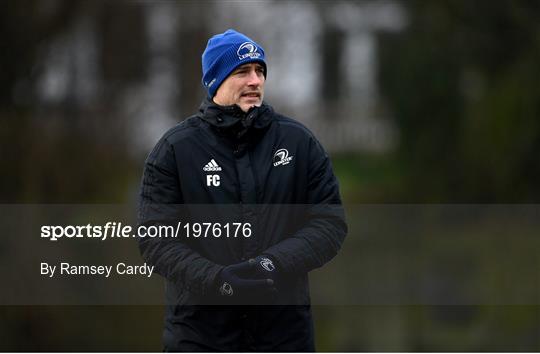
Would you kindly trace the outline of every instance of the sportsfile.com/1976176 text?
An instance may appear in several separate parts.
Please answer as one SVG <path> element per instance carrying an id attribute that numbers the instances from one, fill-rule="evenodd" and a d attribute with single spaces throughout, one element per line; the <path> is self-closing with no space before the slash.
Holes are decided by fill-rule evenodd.
<path id="1" fill-rule="evenodd" d="M 203 222 L 185 223 L 179 222 L 175 225 L 141 225 L 135 228 L 129 225 L 124 225 L 120 222 L 108 222 L 103 225 L 45 225 L 41 226 L 41 237 L 53 241 L 57 241 L 64 238 L 72 239 L 83 238 L 97 239 L 103 241 L 110 238 L 160 237 L 167 238 L 176 238 L 180 237 L 193 238 L 217 238 L 221 237 L 232 238 L 243 237 L 248 238 L 252 235 L 251 223 L 245 223 L 236 222 L 228 223 L 217 223 Z M 131 232 L 135 229 L 136 233 Z"/>

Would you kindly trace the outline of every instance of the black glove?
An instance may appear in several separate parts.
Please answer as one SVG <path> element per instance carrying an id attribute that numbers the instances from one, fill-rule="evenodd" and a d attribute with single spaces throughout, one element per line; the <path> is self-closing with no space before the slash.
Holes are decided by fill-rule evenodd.
<path id="1" fill-rule="evenodd" d="M 253 259 L 253 258 L 248 261 L 252 265 L 253 273 L 256 279 L 265 279 L 272 280 L 273 286 L 279 286 L 279 281 L 278 270 L 276 266 L 270 258 L 264 255 L 262 255 Z"/>
<path id="2" fill-rule="evenodd" d="M 219 294 L 223 296 L 233 297 L 240 300 L 251 299 L 271 293 L 275 292 L 274 283 L 271 278 L 263 278 L 255 276 L 256 272 L 254 261 L 251 260 L 225 267 L 220 273 L 218 277 Z"/>

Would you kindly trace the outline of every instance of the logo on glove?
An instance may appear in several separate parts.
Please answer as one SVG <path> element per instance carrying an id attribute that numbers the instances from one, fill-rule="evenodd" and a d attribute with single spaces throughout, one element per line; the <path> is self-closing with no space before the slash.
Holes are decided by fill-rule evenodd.
<path id="1" fill-rule="evenodd" d="M 273 271 L 274 271 L 275 267 L 272 261 L 268 258 L 261 258 L 260 264 L 265 270 L 270 272 Z"/>
<path id="2" fill-rule="evenodd" d="M 233 289 L 231 285 L 229 283 L 225 282 L 224 282 L 222 286 L 220 288 L 220 294 L 224 296 L 232 296 L 233 294 Z"/>

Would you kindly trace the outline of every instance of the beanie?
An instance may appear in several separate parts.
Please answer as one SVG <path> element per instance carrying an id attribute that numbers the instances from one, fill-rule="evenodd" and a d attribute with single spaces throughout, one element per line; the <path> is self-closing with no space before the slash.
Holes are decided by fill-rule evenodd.
<path id="1" fill-rule="evenodd" d="M 263 48 L 251 39 L 244 35 L 230 28 L 226 32 L 215 35 L 209 39 L 207 46 L 202 55 L 202 69 L 203 75 L 202 82 L 208 93 L 208 97 L 214 97 L 219 87 L 222 83 L 238 66 L 252 62 L 258 62 L 263 65 L 265 79 L 267 71 L 264 52 Z"/>

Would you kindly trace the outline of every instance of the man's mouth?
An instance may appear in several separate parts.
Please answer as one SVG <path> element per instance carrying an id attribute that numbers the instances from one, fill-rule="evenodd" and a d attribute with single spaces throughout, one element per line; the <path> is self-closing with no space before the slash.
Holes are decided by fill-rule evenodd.
<path id="1" fill-rule="evenodd" d="M 260 93 L 256 92 L 246 92 L 241 95 L 242 97 L 255 98 L 260 98 Z"/>

